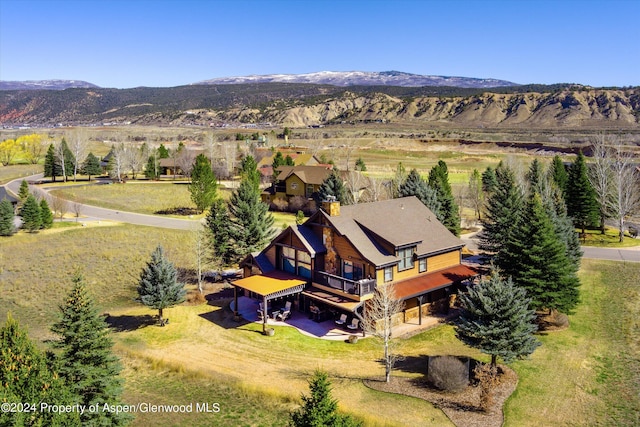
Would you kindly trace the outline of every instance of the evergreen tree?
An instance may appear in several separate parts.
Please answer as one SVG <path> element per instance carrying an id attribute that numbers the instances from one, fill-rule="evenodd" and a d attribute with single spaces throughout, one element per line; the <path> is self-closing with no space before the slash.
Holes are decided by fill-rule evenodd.
<path id="1" fill-rule="evenodd" d="M 258 190 L 261 181 L 260 174 L 257 168 L 257 164 L 253 156 L 249 155 L 244 158 L 241 163 L 240 168 L 240 174 L 241 178 L 247 180 Z"/>
<path id="2" fill-rule="evenodd" d="M 460 234 L 460 222 L 459 209 L 454 197 L 452 191 L 448 178 L 448 167 L 444 161 L 439 160 L 437 165 L 434 166 L 429 173 L 428 184 L 437 191 L 437 196 L 441 206 L 440 210 L 443 224 L 450 232 L 457 236 Z"/>
<path id="3" fill-rule="evenodd" d="M 515 182 L 515 176 L 512 170 L 501 164 L 495 169 L 496 179 L 496 186 L 493 191 L 488 197 L 485 217 L 482 221 L 483 229 L 480 236 L 480 248 L 496 254 L 496 258 L 499 258 L 505 242 L 508 240 L 510 235 L 514 232 L 519 214 L 523 204 L 523 196 Z"/>
<path id="4" fill-rule="evenodd" d="M 274 218 L 268 209 L 268 205 L 262 202 L 260 196 L 260 189 L 256 185 L 251 174 L 247 174 L 242 180 L 238 188 L 233 192 L 228 205 L 230 216 L 230 233 L 234 245 L 235 261 L 239 261 L 243 257 L 255 251 L 260 250 L 270 241 L 274 231 L 272 227 L 274 223 Z"/>
<path id="5" fill-rule="evenodd" d="M 22 223 L 22 228 L 30 232 L 35 232 L 41 228 L 42 220 L 41 215 L 40 208 L 38 203 L 33 195 L 29 195 L 26 200 L 23 206 L 21 211 Z"/>
<path id="6" fill-rule="evenodd" d="M 146 178 L 153 179 L 155 180 L 159 178 L 160 172 L 158 163 L 156 155 L 150 155 L 146 164 L 144 173 Z"/>
<path id="7" fill-rule="evenodd" d="M 298 427 L 354 427 L 362 425 L 348 416 L 337 413 L 337 401 L 331 397 L 331 384 L 325 372 L 317 370 L 309 381 L 310 396 L 301 395 L 303 403 L 301 408 L 291 413 L 291 419 L 293 426 Z"/>
<path id="8" fill-rule="evenodd" d="M 599 209 L 596 194 L 589 180 L 584 156 L 581 151 L 570 168 L 566 191 L 566 201 L 568 214 L 573 220 L 575 227 L 581 229 L 584 235 L 586 227 L 599 223 Z"/>
<path id="9" fill-rule="evenodd" d="M 61 176 L 62 174 L 60 167 L 56 159 L 55 148 L 53 144 L 50 144 L 48 148 L 47 152 L 45 156 L 44 169 L 44 177 L 52 177 L 52 182 L 56 182 L 56 176 Z"/>
<path id="10" fill-rule="evenodd" d="M 567 247 L 562 237 L 558 235 L 549 214 L 543 205 L 540 195 L 534 194 L 528 201 L 517 224 L 515 232 L 510 235 L 497 265 L 507 277 L 512 277 L 515 284 L 526 289 L 533 308 L 540 309 L 558 310 L 565 313 L 571 313 L 579 301 L 579 287 L 580 283 L 576 275 L 576 266 L 569 258 L 567 254 Z"/>
<path id="11" fill-rule="evenodd" d="M 15 233 L 15 228 L 14 224 L 15 214 L 13 206 L 7 199 L 3 199 L 0 203 L 0 236 L 10 236 Z"/>
<path id="12" fill-rule="evenodd" d="M 274 183 L 277 179 L 278 174 L 280 173 L 277 169 L 281 166 L 285 164 L 285 161 L 282 152 L 278 151 L 275 155 L 272 164 L 272 175 Z"/>
<path id="13" fill-rule="evenodd" d="M 422 179 L 416 169 L 412 169 L 398 189 L 398 196 L 401 197 L 415 196 L 428 208 L 435 214 L 439 221 L 443 221 L 441 207 L 437 194 L 437 191 L 428 185 L 426 181 Z"/>
<path id="14" fill-rule="evenodd" d="M 183 284 L 177 281 L 177 272 L 174 266 L 165 256 L 163 247 L 158 245 L 151 255 L 151 259 L 143 270 L 140 277 L 139 285 L 137 289 L 140 302 L 148 307 L 158 310 L 160 324 L 164 326 L 163 310 L 174 306 L 184 301 L 186 292 Z"/>
<path id="15" fill-rule="evenodd" d="M 367 170 L 365 163 L 361 157 L 358 157 L 358 158 L 355 163 L 355 170 L 363 172 Z"/>
<path id="16" fill-rule="evenodd" d="M 9 313 L 6 323 L 0 330 L 0 385 L 0 402 L 18 404 L 32 404 L 37 406 L 29 411 L 0 411 L 0 425 L 5 426 L 81 426 L 79 414 L 74 412 L 61 413 L 47 410 L 41 411 L 40 403 L 45 403 L 58 405 L 73 404 L 72 395 L 65 384 L 63 379 L 53 372 L 47 359 L 36 347 L 28 337 L 27 333 Z"/>
<path id="17" fill-rule="evenodd" d="M 566 169 L 563 162 L 557 154 L 556 156 L 554 156 L 550 170 L 552 180 L 558 187 L 562 192 L 564 196 L 567 189 L 568 177 Z"/>
<path id="18" fill-rule="evenodd" d="M 201 212 L 212 204 L 214 199 L 217 197 L 217 180 L 209 161 L 203 154 L 199 154 L 196 158 L 191 175 L 191 182 L 189 186 L 189 190 L 191 195 L 191 199 L 194 203 L 199 211 Z"/>
<path id="19" fill-rule="evenodd" d="M 565 246 L 567 256 L 574 267 L 574 272 L 579 271 L 581 260 L 583 253 L 580 246 L 579 238 L 572 221 L 568 216 L 565 202 L 560 189 L 556 187 L 552 191 L 550 201 L 545 203 L 545 207 L 554 225 L 555 231 Z"/>
<path id="20" fill-rule="evenodd" d="M 75 158 L 67 143 L 65 138 L 63 137 L 61 141 L 61 145 L 57 152 L 56 162 L 60 166 L 65 183 L 68 176 L 72 175 L 75 167 Z M 64 163 L 64 166 L 61 164 Z"/>
<path id="21" fill-rule="evenodd" d="M 161 159 L 169 158 L 170 154 L 168 149 L 162 144 L 158 147 L 158 157 Z"/>
<path id="22" fill-rule="evenodd" d="M 461 310 L 460 315 L 455 321 L 456 337 L 466 344 L 492 356 L 491 363 L 495 368 L 498 356 L 508 363 L 516 359 L 530 355 L 541 344 L 533 334 L 537 331 L 536 318 L 535 312 L 529 308 L 530 300 L 527 296 L 525 290 L 514 285 L 511 279 L 504 280 L 494 273 L 489 280 L 470 287 L 468 293 L 460 294 L 460 302 Z"/>
<path id="23" fill-rule="evenodd" d="M 231 222 L 226 203 L 223 199 L 218 198 L 213 201 L 206 218 L 207 226 L 210 232 L 210 246 L 213 252 L 211 258 L 212 264 L 216 265 L 229 266 L 234 258 L 233 247 L 230 234 L 230 226 Z"/>
<path id="24" fill-rule="evenodd" d="M 295 164 L 294 160 L 293 159 L 290 155 L 287 155 L 284 160 L 284 165 L 289 166 L 294 166 Z"/>
<path id="25" fill-rule="evenodd" d="M 64 378 L 81 405 L 115 405 L 123 404 L 120 399 L 124 381 L 118 376 L 122 369 L 118 359 L 112 352 L 113 343 L 109 335 L 109 329 L 103 318 L 98 313 L 93 300 L 88 294 L 82 275 L 76 274 L 73 278 L 73 287 L 60 309 L 60 318 L 50 329 L 61 338 L 53 343 L 54 348 L 60 350 L 58 357 L 59 374 Z M 98 410 L 100 411 L 85 411 L 80 417 L 83 425 L 102 425 L 117 426 L 126 425 L 130 419 L 129 414 Z"/>
<path id="26" fill-rule="evenodd" d="M 49 207 L 48 202 L 44 198 L 40 201 L 40 205 L 41 229 L 48 229 L 52 227 L 53 223 L 53 213 Z"/>
<path id="27" fill-rule="evenodd" d="M 29 188 L 27 181 L 23 179 L 21 182 L 20 188 L 19 189 L 18 196 L 21 202 L 25 202 L 30 193 Z"/>
<path id="28" fill-rule="evenodd" d="M 539 159 L 534 159 L 530 165 L 528 172 L 526 174 L 526 178 L 529 185 L 529 194 L 537 193 L 544 196 L 546 193 L 547 185 L 546 178 L 544 174 L 542 168 L 542 164 L 537 160 Z"/>
<path id="29" fill-rule="evenodd" d="M 343 205 L 348 204 L 347 191 L 343 181 L 340 177 L 337 171 L 334 170 L 323 182 L 314 197 L 317 203 L 329 200 L 333 197 Z"/>
<path id="30" fill-rule="evenodd" d="M 102 170 L 101 166 L 100 161 L 97 157 L 90 152 L 87 156 L 84 162 L 83 162 L 81 170 L 83 174 L 88 175 L 90 182 L 92 174 L 93 176 L 101 174 Z"/>
<path id="31" fill-rule="evenodd" d="M 495 170 L 489 166 L 482 174 L 482 189 L 487 193 L 493 192 L 497 185 L 497 180 Z"/>

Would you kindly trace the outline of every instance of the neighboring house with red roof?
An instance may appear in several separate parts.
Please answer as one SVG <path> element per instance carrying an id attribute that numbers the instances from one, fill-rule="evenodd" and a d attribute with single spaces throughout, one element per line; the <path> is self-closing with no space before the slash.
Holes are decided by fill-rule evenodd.
<path id="1" fill-rule="evenodd" d="M 265 306 L 272 299 L 286 299 L 293 302 L 297 310 L 315 315 L 317 320 L 336 319 L 344 314 L 352 318 L 362 319 L 366 310 L 366 301 L 372 298 L 377 286 L 387 282 L 394 286 L 397 297 L 404 301 L 405 309 L 396 320 L 403 323 L 418 318 L 420 323 L 423 315 L 448 309 L 451 295 L 455 294 L 462 283 L 480 275 L 477 271 L 461 263 L 464 243 L 450 232 L 437 220 L 436 216 L 415 197 L 409 197 L 340 207 L 339 202 L 324 202 L 322 207 L 303 224 L 287 227 L 263 251 L 247 256 L 240 265 L 244 270 L 244 278 L 233 282 L 237 291 L 244 291 L 247 295 L 263 297 Z M 271 284 L 261 287 L 260 276 Z"/>

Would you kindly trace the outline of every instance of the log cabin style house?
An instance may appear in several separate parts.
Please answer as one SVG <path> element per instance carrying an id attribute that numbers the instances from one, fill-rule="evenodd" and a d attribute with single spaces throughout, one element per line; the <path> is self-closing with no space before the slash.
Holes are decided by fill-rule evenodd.
<path id="1" fill-rule="evenodd" d="M 241 263 L 244 278 L 234 281 L 236 292 L 262 300 L 265 320 L 268 316 L 267 307 L 271 299 L 290 300 L 295 310 L 307 313 L 317 321 L 334 320 L 345 314 L 352 319 L 363 319 L 367 300 L 372 298 L 377 285 L 389 283 L 394 286 L 396 297 L 404 301 L 404 310 L 395 321 L 404 322 L 418 318 L 422 323 L 422 316 L 448 309 L 451 296 L 463 282 L 478 276 L 478 272 L 461 263 L 464 243 L 445 228 L 431 211 L 414 196 L 376 202 L 342 206 L 337 202 L 324 202 L 321 208 L 301 225 L 290 226 L 281 232 L 263 251 L 249 255 Z"/>

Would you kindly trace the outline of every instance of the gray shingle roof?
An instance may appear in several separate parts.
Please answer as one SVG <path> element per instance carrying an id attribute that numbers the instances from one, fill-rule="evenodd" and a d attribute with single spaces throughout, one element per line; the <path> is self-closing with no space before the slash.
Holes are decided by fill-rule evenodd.
<path id="1" fill-rule="evenodd" d="M 375 237 L 384 241 L 395 248 L 417 246 L 416 253 L 418 257 L 443 252 L 464 246 L 463 242 L 446 229 L 437 219 L 435 215 L 414 196 L 403 198 L 346 206 L 341 206 L 340 216 L 329 216 L 323 213 L 328 220 L 336 229 L 339 233 L 347 237 L 356 248 L 370 261 L 379 266 L 397 261 L 395 254 L 389 253 L 375 241 Z"/>

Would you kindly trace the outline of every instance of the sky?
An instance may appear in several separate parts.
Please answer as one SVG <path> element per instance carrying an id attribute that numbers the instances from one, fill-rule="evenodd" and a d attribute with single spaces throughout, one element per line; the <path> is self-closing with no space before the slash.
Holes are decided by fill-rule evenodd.
<path id="1" fill-rule="evenodd" d="M 31 0 L 0 0 L 0 80 L 16 81 L 57 79 L 84 80 L 102 87 L 122 88 L 179 86 L 219 77 L 273 74 L 297 74 L 321 71 L 401 71 L 416 74 L 500 79 L 520 84 L 576 83 L 598 87 L 621 86 L 640 86 L 640 0 L 450 0 Z"/>

